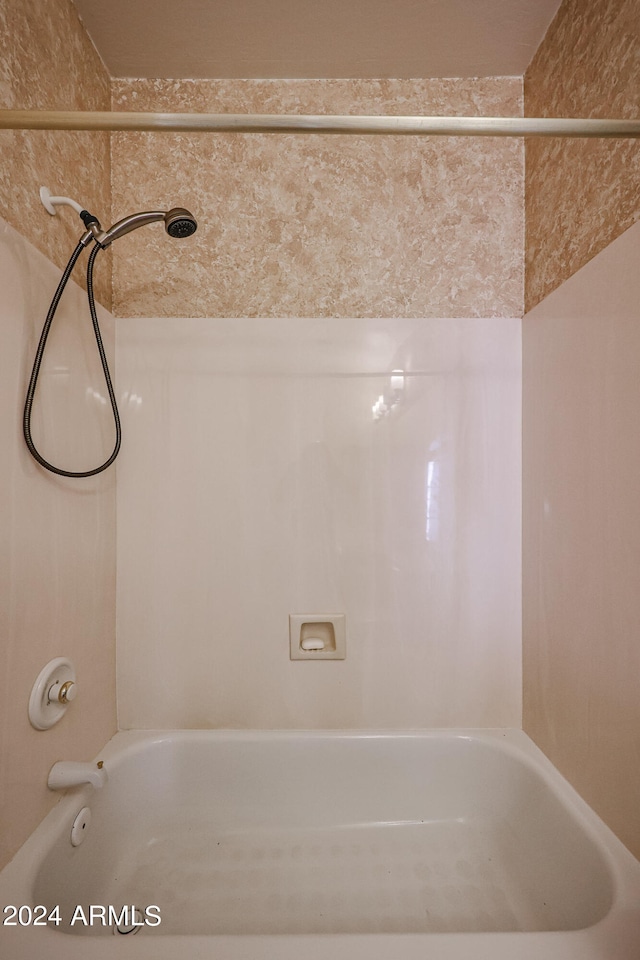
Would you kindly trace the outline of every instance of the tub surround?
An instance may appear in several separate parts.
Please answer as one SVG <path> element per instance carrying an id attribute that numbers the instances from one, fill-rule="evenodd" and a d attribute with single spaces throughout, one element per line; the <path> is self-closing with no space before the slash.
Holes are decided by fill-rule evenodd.
<path id="1" fill-rule="evenodd" d="M 318 319 L 132 319 L 118 326 L 117 367 L 125 443 L 118 467 L 118 686 L 120 727 L 358 728 L 520 724 L 520 325 L 517 319 L 326 320 Z M 289 613 L 345 613 L 347 660 L 301 662 L 289 660 Z M 402 395 L 393 406 L 392 371 L 403 370 Z M 382 394 L 389 410 L 376 420 L 373 409 Z"/>
<path id="2" fill-rule="evenodd" d="M 523 296 L 523 155 L 516 141 L 349 141 L 345 138 L 209 138 L 2 131 L 0 176 L 3 349 L 0 353 L 3 524 L 0 629 L 8 639 L 1 663 L 5 693 L 1 727 L 3 863 L 56 800 L 46 789 L 46 773 L 55 759 L 90 755 L 114 730 L 115 474 L 76 484 L 43 473 L 30 459 L 19 431 L 19 409 L 43 313 L 78 233 L 75 213 L 44 214 L 37 188 L 73 194 L 106 221 L 110 214 L 110 159 L 114 158 L 114 218 L 147 205 L 191 204 L 202 225 L 195 239 L 176 245 L 157 227 L 115 244 L 115 302 L 119 316 L 142 316 L 123 328 L 125 445 L 119 469 L 120 507 L 137 570 L 122 548 L 121 571 L 132 572 L 141 605 L 121 586 L 123 724 L 212 725 L 519 723 L 519 625 L 516 341 Z M 532 141 L 526 145 L 527 305 L 539 304 L 525 319 L 524 727 L 639 856 L 636 688 L 637 544 L 629 517 L 636 515 L 638 379 L 625 362 L 635 354 L 637 231 L 617 236 L 637 218 L 638 145 L 622 142 Z M 520 79 L 409 81 L 118 81 L 112 86 L 69 1 L 5 0 L 0 6 L 2 106 L 26 108 L 217 110 L 521 114 Z M 565 1 L 524 78 L 526 115 L 636 115 L 633 65 L 638 45 L 635 0 Z M 287 659 L 287 615 L 292 605 L 315 608 L 319 583 L 325 603 L 348 612 L 348 659 L 300 679 Z M 24 701 L 43 662 L 62 652 L 75 658 L 84 692 L 55 731 L 36 733 L 13 704 Z M 90 422 L 102 406 L 94 344 L 74 337 L 85 308 L 76 288 L 61 314 L 59 377 L 72 356 L 80 371 L 73 387 Z M 110 427 L 59 429 L 67 411 L 57 398 L 34 425 L 63 459 L 96 454 L 90 440 Z M 370 410 L 394 369 L 407 366 L 406 403 L 374 422 Z M 214 366 L 221 333 L 232 329 L 232 360 L 250 329 L 260 346 L 229 374 Z M 166 493 L 153 512 L 135 515 L 136 472 Z M 349 350 L 363 348 L 361 323 L 371 324 L 376 364 L 359 369 Z M 288 569 L 260 612 L 246 599 L 267 569 L 270 586 Z M 414 322 L 438 359 L 411 367 Z M 95 271 L 99 300 L 111 303 L 110 250 Z M 154 702 L 125 668 L 146 669 L 151 661 Z M 171 597 L 177 570 L 181 599 L 159 623 L 155 610 Z M 185 646 L 208 671 L 186 669 L 179 656 Z M 232 508 L 209 510 L 215 490 L 223 490 Z M 223 314 L 239 320 L 183 321 L 173 317 Z M 195 409 L 199 444 L 184 432 Z M 225 453 L 241 437 L 239 455 L 231 466 Z M 304 368 L 310 344 L 321 365 Z M 113 330 L 106 316 L 108 350 L 113 351 Z M 568 283 L 541 300 L 595 255 Z M 248 492 L 247 511 L 234 499 Z"/>
<path id="3" fill-rule="evenodd" d="M 0 271 L 2 348 L 0 352 L 0 491 L 0 635 L 3 639 L 0 720 L 0 823 L 0 864 L 9 859 L 58 798 L 46 788 L 47 774 L 54 762 L 62 758 L 88 759 L 115 730 L 115 473 L 84 480 L 68 480 L 43 471 L 29 455 L 22 435 L 20 414 L 26 385 L 44 317 L 59 278 L 59 270 L 9 225 L 0 221 Z M 35 401 L 32 425 L 34 440 L 45 457 L 73 470 L 93 467 L 112 440 L 112 427 L 105 415 L 104 385 L 83 290 L 70 282 L 50 335 Z M 27 709 L 31 688 L 44 664 L 56 656 L 67 656 L 75 662 L 79 694 L 61 721 L 49 731 L 38 732 L 29 724 Z M 107 355 L 113 360 L 115 331 L 111 317 L 99 309 Z"/>
<path id="4" fill-rule="evenodd" d="M 31 459 L 23 440 L 20 421 L 24 395 L 42 323 L 61 271 L 84 229 L 70 208 L 49 217 L 39 198 L 39 186 L 48 186 L 55 195 L 69 193 L 107 220 L 110 215 L 110 145 L 108 133 L 0 131 L 0 271 L 2 275 L 0 374 L 0 494 L 3 507 L 0 513 L 0 674 L 3 691 L 0 713 L 0 824 L 0 865 L 13 854 L 58 798 L 45 788 L 49 767 L 62 756 L 90 756 L 115 728 L 114 649 L 115 493 L 114 475 L 77 482 L 48 475 Z M 110 109 L 110 80 L 69 0 L 2 0 L 0 7 L 0 106 L 17 109 Z M 102 376 L 93 366 L 95 347 L 79 287 L 71 284 L 60 311 L 38 391 L 49 398 L 47 411 L 36 399 L 33 424 L 36 441 L 43 439 L 43 452 L 75 464 L 100 452 L 93 437 L 104 436 L 98 414 Z M 80 693 L 70 712 L 54 730 L 39 734 L 29 724 L 26 711 L 31 687 L 42 667 L 53 657 L 71 656 L 78 670 Z M 99 261 L 95 276 L 96 295 L 101 304 L 111 304 L 111 255 L 107 252 Z M 113 356 L 114 328 L 102 312 L 107 353 Z M 70 411 L 62 398 L 68 388 L 77 412 Z M 56 353 L 60 370 L 52 374 Z"/>
<path id="5" fill-rule="evenodd" d="M 640 646 L 636 629 L 640 616 L 640 529 L 638 525 L 638 492 L 640 488 L 640 444 L 638 435 L 640 328 L 638 324 L 640 223 L 628 230 L 528 314 L 523 323 L 524 382 L 523 543 L 524 585 L 524 728 L 630 848 L 640 858 L 640 769 L 638 761 Z"/>

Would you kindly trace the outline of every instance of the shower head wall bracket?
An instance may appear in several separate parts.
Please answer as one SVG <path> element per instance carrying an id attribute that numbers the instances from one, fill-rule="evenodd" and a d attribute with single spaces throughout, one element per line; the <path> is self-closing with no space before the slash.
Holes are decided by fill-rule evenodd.
<path id="1" fill-rule="evenodd" d="M 50 215 L 56 215 L 57 212 L 56 207 L 60 205 L 64 205 L 71 206 L 80 215 L 85 208 L 71 198 L 60 196 L 52 196 L 48 188 L 43 186 L 39 190 L 40 198 L 45 208 Z"/>

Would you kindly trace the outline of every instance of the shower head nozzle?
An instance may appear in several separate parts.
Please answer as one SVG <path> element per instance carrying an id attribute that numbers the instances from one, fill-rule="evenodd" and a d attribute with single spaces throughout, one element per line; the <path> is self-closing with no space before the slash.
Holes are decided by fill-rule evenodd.
<path id="1" fill-rule="evenodd" d="M 177 207 L 167 211 L 148 211 L 130 215 L 117 222 L 106 232 L 94 233 L 95 240 L 103 247 L 110 245 L 113 241 L 134 230 L 149 223 L 164 220 L 167 233 L 174 238 L 184 238 L 192 235 L 197 230 L 197 222 L 193 216 L 187 209 Z"/>
<path id="2" fill-rule="evenodd" d="M 173 238 L 185 238 L 191 236 L 197 229 L 197 222 L 191 213 L 184 208 L 177 207 L 170 210 L 164 215 L 165 225 L 166 232 Z"/>

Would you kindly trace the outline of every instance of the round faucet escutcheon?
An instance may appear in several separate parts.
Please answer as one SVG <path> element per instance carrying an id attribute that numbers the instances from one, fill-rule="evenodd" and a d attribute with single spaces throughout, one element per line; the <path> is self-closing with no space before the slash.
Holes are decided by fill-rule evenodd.
<path id="1" fill-rule="evenodd" d="M 31 725 L 38 730 L 45 730 L 50 728 L 61 719 L 69 705 L 76 697 L 78 691 L 75 668 L 72 662 L 68 658 L 59 657 L 52 660 L 42 669 L 35 682 L 31 692 L 28 711 Z"/>

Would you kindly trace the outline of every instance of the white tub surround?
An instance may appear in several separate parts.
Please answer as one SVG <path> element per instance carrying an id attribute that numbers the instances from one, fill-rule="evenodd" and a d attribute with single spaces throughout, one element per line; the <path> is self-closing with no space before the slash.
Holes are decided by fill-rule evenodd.
<path id="1" fill-rule="evenodd" d="M 640 408 L 640 270 L 640 223 L 635 224 L 528 314 L 523 323 L 524 357 L 523 586 L 524 729 L 636 856 L 640 856 L 640 766 L 638 759 L 640 648 L 637 625 L 640 619 L 640 528 L 638 507 L 640 488 L 640 434 L 637 421 Z"/>
<path id="2" fill-rule="evenodd" d="M 118 377 L 125 444 L 118 463 L 118 687 L 120 728 L 148 728 L 420 728 L 436 726 L 521 726 L 520 447 L 520 321 L 516 319 L 131 319 L 118 325 Z M 347 659 L 327 662 L 290 660 L 289 614 L 345 614 Z"/>
<path id="3" fill-rule="evenodd" d="M 9 225 L 0 220 L 0 503 L 0 770 L 0 864 L 6 863 L 57 800 L 45 785 L 51 764 L 62 757 L 87 758 L 115 732 L 115 471 L 76 481 L 46 472 L 28 453 L 21 427 L 26 388 L 46 313 L 60 278 L 60 271 Z M 37 448 L 51 461 L 72 470 L 88 469 L 113 447 L 113 427 L 85 293 L 73 280 L 68 284 L 49 335 L 33 408 L 32 429 Z M 29 722 L 28 709 L 32 688 L 44 665 L 60 657 L 70 658 L 77 672 L 79 695 L 63 718 L 49 731 L 36 730 Z M 112 316 L 97 307 L 108 360 L 113 363 L 115 332 Z M 70 248 L 62 230 L 58 241 L 69 257 L 82 231 L 80 219 Z M 51 220 L 40 204 L 41 217 Z"/>

